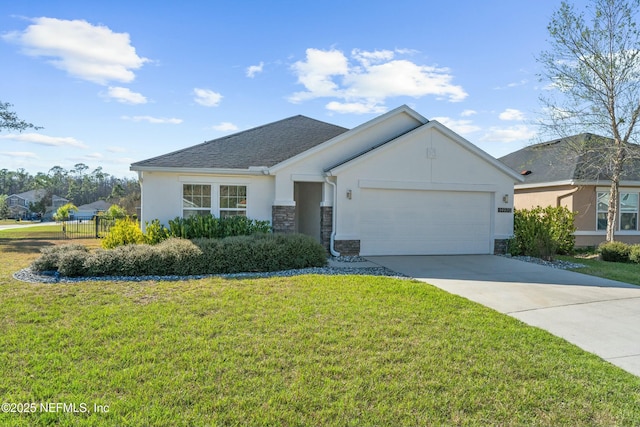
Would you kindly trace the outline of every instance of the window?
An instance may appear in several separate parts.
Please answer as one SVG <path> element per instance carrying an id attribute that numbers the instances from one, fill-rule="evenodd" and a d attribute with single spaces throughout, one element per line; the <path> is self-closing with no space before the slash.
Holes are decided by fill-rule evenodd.
<path id="1" fill-rule="evenodd" d="M 191 184 L 183 184 L 183 191 L 182 203 L 183 211 L 183 217 L 185 218 L 197 215 L 206 215 L 211 213 L 211 185 Z"/>
<path id="2" fill-rule="evenodd" d="M 597 230 L 606 230 L 607 226 L 607 217 L 609 202 L 609 192 L 597 192 Z"/>
<path id="3" fill-rule="evenodd" d="M 638 208 L 638 193 L 620 193 L 620 230 L 637 230 Z"/>
<path id="4" fill-rule="evenodd" d="M 237 215 L 246 216 L 246 208 L 247 204 L 246 199 L 246 186 L 222 185 L 220 187 L 220 203 L 219 208 L 220 214 L 220 218 Z"/>
<path id="5" fill-rule="evenodd" d="M 627 193 L 621 192 L 620 195 L 619 218 L 619 225 L 618 229 L 622 231 L 634 231 L 638 230 L 639 193 Z M 607 226 L 607 218 L 609 203 L 609 192 L 597 192 L 597 230 L 606 230 Z"/>

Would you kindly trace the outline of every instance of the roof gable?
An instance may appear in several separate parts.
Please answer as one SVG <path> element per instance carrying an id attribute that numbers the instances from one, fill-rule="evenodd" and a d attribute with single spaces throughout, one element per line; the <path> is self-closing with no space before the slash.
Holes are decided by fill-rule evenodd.
<path id="1" fill-rule="evenodd" d="M 568 181 L 597 181 L 610 179 L 610 171 L 609 162 L 605 161 L 606 153 L 609 147 L 605 142 L 612 142 L 611 139 L 588 133 L 580 134 L 529 146 L 502 157 L 499 160 L 516 171 L 520 172 L 525 178 L 525 184 L 531 184 Z M 622 179 L 630 181 L 640 181 L 640 162 L 637 157 L 627 159 L 623 173 Z M 634 146 L 630 146 L 631 149 L 638 150 Z"/>
<path id="2" fill-rule="evenodd" d="M 337 160 L 333 163 L 343 163 L 359 156 L 363 151 L 367 152 L 395 138 L 399 135 L 398 130 L 382 129 L 385 123 L 389 123 L 404 114 L 409 120 L 413 122 L 408 129 L 404 123 L 405 128 L 400 132 L 405 133 L 417 128 L 429 121 L 427 119 L 406 105 L 403 105 L 376 117 L 323 143 L 313 147 L 291 158 L 289 158 L 270 169 L 270 173 L 276 173 L 280 170 L 293 164 L 301 161 L 320 152 L 341 145 L 345 140 L 350 147 L 347 151 L 352 151 L 348 154 L 344 154 Z M 364 134 L 369 134 L 369 137 L 361 138 Z M 392 135 L 390 138 L 383 135 Z M 359 139 L 361 142 L 354 142 Z"/>
<path id="3" fill-rule="evenodd" d="M 299 115 L 196 145 L 187 148 L 131 164 L 131 170 L 139 170 L 159 168 L 178 168 L 227 169 L 247 169 L 251 167 L 270 167 L 309 149 L 347 131 L 345 128 Z"/>
<path id="4" fill-rule="evenodd" d="M 364 159 L 370 155 L 375 155 L 376 152 L 390 144 L 401 141 L 402 139 L 411 135 L 431 129 L 436 129 L 447 137 L 452 141 L 502 172 L 517 181 L 523 181 L 522 177 L 503 163 L 499 161 L 476 146 L 437 121 L 432 120 L 418 127 L 389 140 L 379 144 L 354 156 L 328 168 L 324 171 L 334 174 L 339 172 Z"/>

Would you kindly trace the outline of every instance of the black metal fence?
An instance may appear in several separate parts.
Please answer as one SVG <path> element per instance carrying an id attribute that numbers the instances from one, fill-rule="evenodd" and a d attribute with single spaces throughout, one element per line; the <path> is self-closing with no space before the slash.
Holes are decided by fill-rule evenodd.
<path id="1" fill-rule="evenodd" d="M 60 239 L 76 239 L 99 238 L 105 237 L 111 227 L 115 222 L 115 220 L 111 218 L 106 218 L 102 216 L 92 216 L 94 217 L 79 218 L 77 217 L 71 220 L 60 223 L 61 228 L 60 235 Z"/>

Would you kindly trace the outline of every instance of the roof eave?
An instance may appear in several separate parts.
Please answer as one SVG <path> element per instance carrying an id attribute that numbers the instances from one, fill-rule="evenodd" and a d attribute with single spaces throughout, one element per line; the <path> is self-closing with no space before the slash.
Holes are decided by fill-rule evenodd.
<path id="1" fill-rule="evenodd" d="M 229 175 L 252 175 L 254 176 L 269 175 L 269 168 L 260 166 L 258 167 L 250 167 L 246 169 L 232 168 L 196 168 L 174 167 L 165 167 L 141 166 L 131 165 L 129 170 L 137 172 L 149 172 L 172 173 L 195 174 L 206 174 Z"/>
<path id="2" fill-rule="evenodd" d="M 520 189 L 545 188 L 570 185 L 577 186 L 606 186 L 610 185 L 611 180 L 562 180 L 558 181 L 554 181 L 533 183 L 518 184 L 514 186 L 515 190 Z M 636 187 L 640 187 L 640 181 L 634 180 L 621 180 L 618 186 Z"/>

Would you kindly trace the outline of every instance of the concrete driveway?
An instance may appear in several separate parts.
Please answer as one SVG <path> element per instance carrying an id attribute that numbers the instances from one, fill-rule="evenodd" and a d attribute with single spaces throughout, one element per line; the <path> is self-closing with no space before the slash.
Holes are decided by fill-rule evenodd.
<path id="1" fill-rule="evenodd" d="M 369 261 L 479 303 L 516 318 L 530 325 L 544 329 L 640 377 L 640 287 L 623 283 L 498 256 L 484 255 L 463 256 L 384 256 L 366 257 Z"/>

